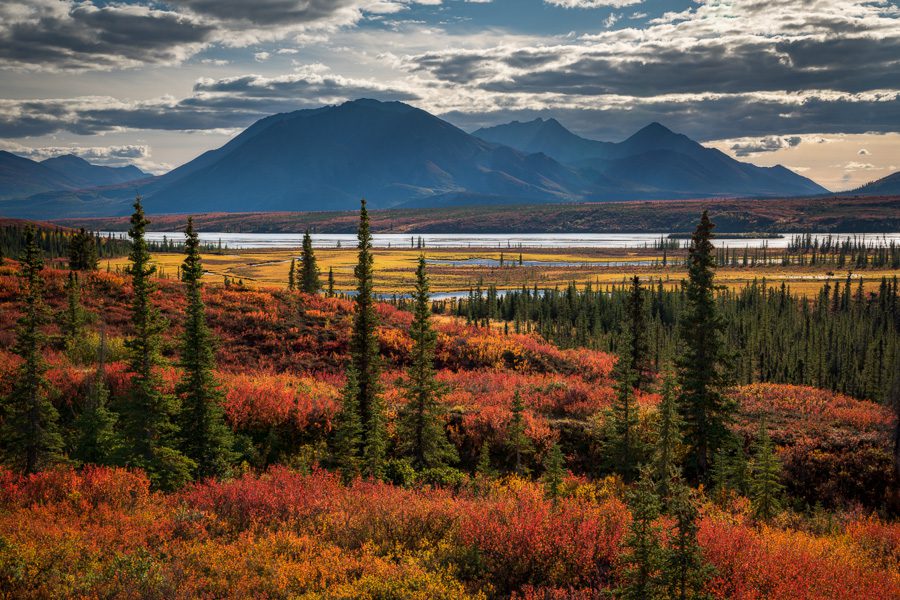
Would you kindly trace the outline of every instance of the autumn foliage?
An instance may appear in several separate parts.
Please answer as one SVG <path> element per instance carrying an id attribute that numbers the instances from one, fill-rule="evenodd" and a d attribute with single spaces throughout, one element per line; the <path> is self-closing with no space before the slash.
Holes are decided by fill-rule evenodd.
<path id="1" fill-rule="evenodd" d="M 621 479 L 596 471 L 603 445 L 601 419 L 613 403 L 613 356 L 593 349 L 561 350 L 535 334 L 509 335 L 446 318 L 435 319 L 437 380 L 447 388 L 440 397 L 448 436 L 460 452 L 459 475 L 452 485 L 431 484 L 411 487 L 359 480 L 346 484 L 325 468 L 322 448 L 331 434 L 339 411 L 353 310 L 352 301 L 285 291 L 206 288 L 203 293 L 210 327 L 218 339 L 216 354 L 225 418 L 241 441 L 241 459 L 233 479 L 200 482 L 167 494 L 152 490 L 144 473 L 115 468 L 60 468 L 25 477 L 0 469 L 0 595 L 17 598 L 96 597 L 147 598 L 466 598 L 591 599 L 605 597 L 617 585 L 630 516 Z M 715 568 L 707 590 L 716 599 L 900 598 L 900 523 L 875 516 L 893 485 L 890 438 L 894 415 L 883 406 L 808 387 L 757 383 L 729 391 L 740 407 L 733 430 L 749 451 L 763 419 L 784 467 L 784 482 L 797 505 L 767 524 L 753 520 L 746 499 L 702 504 L 698 538 L 704 557 Z M 509 466 L 503 451 L 516 390 L 524 404 L 524 429 L 533 449 L 527 465 L 539 474 L 543 457 L 555 441 L 562 447 L 568 469 L 558 500 L 547 499 L 539 483 L 515 477 L 487 478 L 473 473 L 483 447 L 499 471 Z M 105 374 L 112 398 L 124 395 L 131 377 L 117 348 L 127 332 L 129 283 L 117 274 L 98 272 L 85 277 L 89 331 L 104 323 L 110 348 Z M 88 334 L 78 355 L 63 353 L 57 325 L 49 325 L 48 378 L 62 425 L 67 426 L 85 398 L 96 368 L 96 340 Z M 382 379 L 390 442 L 397 442 L 393 422 L 405 401 L 400 390 L 411 350 L 410 313 L 378 303 L 378 341 L 384 364 Z M 171 393 L 180 377 L 175 360 L 182 310 L 178 282 L 162 280 L 152 298 L 170 324 L 162 339 L 165 364 L 157 368 L 164 392 Z M 18 283 L 9 266 L 0 267 L 0 395 L 19 362 L 9 349 L 19 309 L 16 299 Z M 638 392 L 639 434 L 652 444 L 658 393 Z M 47 301 L 53 312 L 62 310 L 64 272 L 47 269 Z M 826 516 L 812 508 L 817 502 L 829 508 Z"/>

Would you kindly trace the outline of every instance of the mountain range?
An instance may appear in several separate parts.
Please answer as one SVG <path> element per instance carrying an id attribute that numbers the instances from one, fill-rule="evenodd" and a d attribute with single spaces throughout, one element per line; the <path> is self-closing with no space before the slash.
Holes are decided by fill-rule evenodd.
<path id="1" fill-rule="evenodd" d="M 220 148 L 208 152 L 162 176 L 149 177 L 133 167 L 121 169 L 92 165 L 71 155 L 38 163 L 7 153 L 0 153 L 0 215 L 28 217 L 126 215 L 136 193 L 143 195 L 148 213 L 227 212 L 350 209 L 364 196 L 374 208 L 447 206 L 473 204 L 538 203 L 674 198 L 797 196 L 829 193 L 818 184 L 783 167 L 762 167 L 740 162 L 653 122 L 620 143 L 591 140 L 574 134 L 554 119 L 514 122 L 468 133 L 429 113 L 403 103 L 362 99 L 337 105 L 278 114 L 261 119 Z"/>
<path id="2" fill-rule="evenodd" d="M 114 167 L 95 165 L 77 156 L 69 154 L 51 158 L 38 162 L 4 151 L 0 151 L 0 199 L 21 198 L 44 192 L 88 189 L 124 183 L 151 177 L 134 166 Z"/>

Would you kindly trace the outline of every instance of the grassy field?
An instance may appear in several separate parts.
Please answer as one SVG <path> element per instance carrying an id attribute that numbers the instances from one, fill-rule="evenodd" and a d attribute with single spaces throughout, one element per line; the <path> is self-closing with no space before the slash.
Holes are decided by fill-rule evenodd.
<path id="1" fill-rule="evenodd" d="M 523 261 L 575 263 L 570 266 L 518 266 L 518 251 L 502 251 L 504 266 L 433 264 L 429 266 L 433 293 L 466 291 L 481 281 L 484 288 L 493 283 L 500 289 L 520 288 L 524 285 L 545 288 L 564 286 L 573 280 L 580 285 L 602 286 L 620 284 L 635 273 L 646 279 L 662 280 L 667 287 L 677 286 L 687 273 L 683 266 L 617 265 L 623 261 L 661 259 L 655 250 L 604 250 L 559 249 L 555 250 L 524 250 L 521 255 Z M 250 287 L 286 287 L 291 259 L 299 256 L 298 250 L 248 250 L 234 253 L 204 255 L 205 281 L 220 286 L 226 277 Z M 752 280 L 763 278 L 776 285 L 783 281 L 794 291 L 814 295 L 828 279 L 846 279 L 848 272 L 825 267 L 806 267 L 758 266 L 753 268 L 720 267 L 717 277 L 719 284 L 732 288 L 741 287 Z M 378 249 L 374 251 L 376 286 L 380 293 L 404 293 L 411 290 L 420 251 L 411 249 Z M 357 252 L 353 249 L 318 249 L 316 253 L 325 286 L 329 268 L 333 269 L 336 291 L 353 290 L 353 271 Z M 424 254 L 429 260 L 460 261 L 475 259 L 500 260 L 501 251 L 478 249 L 427 249 Z M 152 259 L 165 277 L 175 278 L 183 257 L 176 253 L 156 253 Z M 854 279 L 862 277 L 867 290 L 875 289 L 883 276 L 892 277 L 899 272 L 882 269 L 868 269 L 851 273 Z M 123 269 L 128 261 L 123 257 L 108 262 L 110 270 Z M 612 266 L 601 266 L 596 263 L 607 263 Z"/>

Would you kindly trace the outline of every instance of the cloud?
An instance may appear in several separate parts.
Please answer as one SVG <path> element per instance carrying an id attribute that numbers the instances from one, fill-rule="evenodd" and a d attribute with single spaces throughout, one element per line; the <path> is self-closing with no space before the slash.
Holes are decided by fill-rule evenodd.
<path id="1" fill-rule="evenodd" d="M 733 143 L 730 148 L 734 152 L 736 156 L 742 157 L 758 153 L 771 152 L 788 148 L 794 147 L 800 144 L 803 139 L 799 136 L 791 136 L 787 137 L 775 136 L 767 136 L 754 140 L 744 141 Z"/>
<path id="2" fill-rule="evenodd" d="M 870 163 L 863 163 L 852 161 L 843 165 L 844 169 L 848 171 L 864 171 L 879 170 L 883 170 L 883 168 Z"/>
<path id="3" fill-rule="evenodd" d="M 777 11 L 765 9 L 766 4 L 755 0 L 738 0 L 727 3 L 714 1 L 702 2 L 679 13 L 668 13 L 642 28 L 630 27 L 583 36 L 567 44 L 499 45 L 485 48 L 436 50 L 406 57 L 406 63 L 411 71 L 428 73 L 439 80 L 500 93 L 551 92 L 586 95 L 654 96 L 679 93 L 740 93 L 766 91 L 796 92 L 811 90 L 854 92 L 895 89 L 900 76 L 900 12 L 889 5 L 855 0 L 782 0 Z M 521 64 L 517 59 L 524 54 L 546 57 L 540 64 Z"/>
<path id="4" fill-rule="evenodd" d="M 361 97 L 410 101 L 417 99 L 415 92 L 400 86 L 393 86 L 372 80 L 349 78 L 333 74 L 323 65 L 314 64 L 301 67 L 291 74 L 275 77 L 252 75 L 217 79 L 203 78 L 197 81 L 190 96 L 180 99 L 167 96 L 145 101 L 126 101 L 108 97 L 84 97 L 65 99 L 0 100 L 0 137 L 9 139 L 39 136 L 64 131 L 82 135 L 88 135 L 127 130 L 144 130 L 197 131 L 242 128 L 270 114 L 337 103 Z"/>
<path id="5" fill-rule="evenodd" d="M 263 52 L 258 52 L 254 54 L 254 57 L 256 61 L 261 62 L 265 61 L 272 55 L 268 52 L 262 51 Z"/>
<path id="6" fill-rule="evenodd" d="M 76 2 L 69 0 L 10 0 L 0 4 L 0 66 L 39 70 L 73 70 L 126 68 L 144 64 L 177 64 L 207 46 L 214 32 L 213 26 L 194 17 L 169 10 L 140 5 L 113 4 L 98 6 L 90 2 Z"/>
<path id="7" fill-rule="evenodd" d="M 151 159 L 151 146 L 139 144 L 99 146 L 82 146 L 78 145 L 31 147 L 8 141 L 0 141 L 0 148 L 18 155 L 37 161 L 42 161 L 47 159 L 65 155 L 75 155 L 93 164 L 114 167 L 133 165 L 149 173 L 162 173 L 172 168 L 169 164 L 156 162 Z"/>
<path id="8" fill-rule="evenodd" d="M 574 8 L 587 9 L 613 7 L 621 7 L 639 4 L 644 0 L 544 0 L 545 4 L 553 5 L 565 8 Z"/>

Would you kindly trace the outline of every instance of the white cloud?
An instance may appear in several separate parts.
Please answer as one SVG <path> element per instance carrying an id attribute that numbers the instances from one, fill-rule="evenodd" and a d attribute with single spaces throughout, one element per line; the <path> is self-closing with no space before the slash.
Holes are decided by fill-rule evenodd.
<path id="1" fill-rule="evenodd" d="M 588 9 L 612 7 L 621 7 L 639 4 L 644 0 L 544 0 L 544 3 L 565 8 L 573 8 Z"/>

